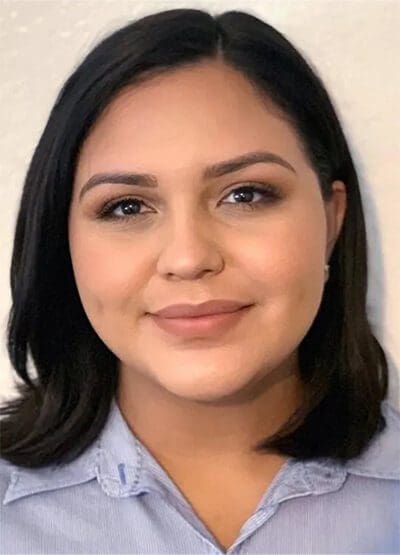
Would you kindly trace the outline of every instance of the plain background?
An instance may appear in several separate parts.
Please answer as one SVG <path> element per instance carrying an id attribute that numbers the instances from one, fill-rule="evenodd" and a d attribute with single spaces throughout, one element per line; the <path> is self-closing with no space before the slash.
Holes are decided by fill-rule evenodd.
<path id="1" fill-rule="evenodd" d="M 326 85 L 340 118 L 358 170 L 365 213 L 369 245 L 369 272 L 368 311 L 373 328 L 387 355 L 390 368 L 389 402 L 400 410 L 400 247 L 400 193 L 399 148 L 400 122 L 398 104 L 400 89 L 400 42 L 399 38 L 400 0 L 218 0 L 214 1 L 106 0 L 4 0 L 0 5 L 0 54 L 1 58 L 0 119 L 1 128 L 0 205 L 0 401 L 13 395 L 14 376 L 6 352 L 6 324 L 11 302 L 9 275 L 15 221 L 25 173 L 58 92 L 65 80 L 87 52 L 105 35 L 132 20 L 162 10 L 176 8 L 200 8 L 215 14 L 234 9 L 247 11 L 271 24 L 286 35 L 317 70 Z"/>

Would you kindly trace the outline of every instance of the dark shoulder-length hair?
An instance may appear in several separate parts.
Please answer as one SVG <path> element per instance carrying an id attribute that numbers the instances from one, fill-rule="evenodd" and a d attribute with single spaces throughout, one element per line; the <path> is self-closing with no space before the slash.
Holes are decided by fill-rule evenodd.
<path id="1" fill-rule="evenodd" d="M 347 210 L 341 232 L 330 258 L 330 274 L 316 318 L 299 347 L 300 376 L 305 385 L 306 395 L 301 406 L 277 433 L 256 445 L 256 449 L 283 454 L 303 460 L 319 457 L 331 457 L 343 462 L 361 454 L 376 433 L 384 429 L 386 423 L 380 407 L 388 388 L 388 369 L 385 354 L 371 329 L 366 310 L 367 276 L 367 249 L 365 224 L 357 174 L 341 125 L 322 82 L 311 66 L 281 33 L 255 16 L 241 11 L 229 11 L 215 16 L 198 9 L 173 9 L 150 15 L 129 23 L 101 40 L 67 79 L 58 95 L 27 171 L 17 217 L 10 272 L 12 299 L 7 328 L 7 349 L 13 367 L 20 380 L 16 380 L 17 395 L 1 405 L 1 457 L 13 464 L 30 468 L 68 463 L 81 454 L 96 438 L 105 424 L 118 383 L 118 360 L 93 330 L 80 301 L 74 277 L 68 244 L 68 215 L 75 169 L 80 147 L 99 116 L 121 88 L 138 84 L 153 76 L 180 67 L 218 58 L 242 73 L 265 99 L 272 102 L 290 122 L 299 137 L 306 156 L 317 174 L 323 199 L 330 200 L 332 180 L 343 180 L 347 189 Z M 27 364 L 31 358 L 37 376 L 29 375 Z"/>

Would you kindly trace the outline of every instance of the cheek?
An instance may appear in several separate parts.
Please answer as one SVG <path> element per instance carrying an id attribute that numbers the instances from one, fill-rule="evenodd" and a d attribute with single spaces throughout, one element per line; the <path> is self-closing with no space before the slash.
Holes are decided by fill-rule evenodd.
<path id="1" fill-rule="evenodd" d="M 258 315 L 256 336 L 265 331 L 270 357 L 277 356 L 276 361 L 291 352 L 299 345 L 314 321 L 321 302 L 324 286 L 325 240 L 325 219 L 323 210 L 319 211 L 317 206 L 312 210 L 300 209 L 286 214 L 279 223 L 276 219 L 270 230 L 266 225 L 264 235 L 259 238 L 247 252 L 246 259 L 242 259 L 248 281 L 252 286 L 260 303 Z"/>
<path id="2" fill-rule="evenodd" d="M 286 291 L 292 286 L 320 278 L 323 273 L 325 259 L 326 227 L 324 211 L 318 204 L 312 208 L 299 206 L 296 210 L 289 211 L 266 226 L 258 235 L 256 241 L 247 241 L 247 248 L 242 249 L 243 254 L 242 259 L 243 266 L 253 270 L 253 278 L 272 289 Z"/>
<path id="3" fill-rule="evenodd" d="M 142 257 L 138 251 L 123 246 L 122 242 L 107 240 L 103 237 L 79 233 L 79 240 L 74 241 L 72 234 L 70 240 L 70 249 L 75 278 L 82 303 L 88 315 L 93 313 L 97 315 L 103 313 L 105 309 L 112 312 L 113 309 L 120 311 L 128 308 L 129 301 L 132 310 L 132 302 L 139 293 L 140 283 L 143 283 L 140 270 L 144 266 L 138 262 Z"/>
<path id="4" fill-rule="evenodd" d="M 260 314 L 266 329 L 271 330 L 280 337 L 282 332 L 288 335 L 284 341 L 293 341 L 293 345 L 301 340 L 317 314 L 323 294 L 324 280 L 326 225 L 323 207 L 317 203 L 313 206 L 298 205 L 298 209 L 282 214 L 282 218 L 274 221 L 270 228 L 266 225 L 263 233 L 248 249 L 242 263 L 250 282 L 257 293 L 263 308 Z"/>

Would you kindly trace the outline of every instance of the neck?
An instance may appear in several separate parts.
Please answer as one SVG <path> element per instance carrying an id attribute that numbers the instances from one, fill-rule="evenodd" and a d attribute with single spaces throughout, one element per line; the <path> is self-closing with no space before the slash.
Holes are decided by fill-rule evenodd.
<path id="1" fill-rule="evenodd" d="M 235 397 L 210 403 L 183 399 L 174 395 L 162 388 L 142 374 L 127 367 L 120 367 L 120 378 L 116 396 L 116 401 L 129 427 L 152 454 L 160 459 L 183 462 L 200 461 L 215 459 L 250 461 L 263 455 L 253 452 L 254 445 L 277 431 L 287 420 L 300 404 L 303 398 L 303 386 L 298 373 L 296 356 L 284 364 L 268 373 L 260 382 Z"/>

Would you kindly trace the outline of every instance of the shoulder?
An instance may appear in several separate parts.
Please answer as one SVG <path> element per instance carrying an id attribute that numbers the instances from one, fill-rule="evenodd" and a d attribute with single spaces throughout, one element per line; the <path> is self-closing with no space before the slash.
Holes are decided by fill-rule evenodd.
<path id="1" fill-rule="evenodd" d="M 15 483 L 17 476 L 18 472 L 18 468 L 13 465 L 7 461 L 0 457 L 0 498 L 2 503 L 11 484 Z"/>
<path id="2" fill-rule="evenodd" d="M 383 415 L 385 419 L 385 425 L 384 429 L 375 435 L 370 442 L 367 447 L 360 456 L 347 462 L 345 467 L 348 472 L 355 475 L 373 478 L 378 478 L 390 480 L 400 480 L 400 414 L 399 410 L 389 404 L 388 400 L 384 400 L 381 406 Z"/>
<path id="3" fill-rule="evenodd" d="M 379 500 L 380 505 L 390 508 L 396 503 L 396 497 L 400 500 L 400 412 L 385 400 L 381 405 L 381 411 L 385 421 L 384 428 L 375 434 L 360 455 L 343 463 L 330 457 L 308 461 L 305 465 L 307 482 L 311 491 L 315 494 L 338 491 L 340 496 L 347 495 L 346 504 L 351 505 L 353 499 L 364 499 L 367 504 L 374 501 Z"/>
<path id="4" fill-rule="evenodd" d="M 30 468 L 17 466 L 0 457 L 0 506 L 6 505 L 18 499 L 27 497 L 40 492 L 49 492 L 54 491 L 71 486 L 82 484 L 96 479 L 96 458 L 97 452 L 96 447 L 88 449 L 85 453 L 69 463 L 62 465 L 51 465 L 38 468 Z"/>
<path id="5" fill-rule="evenodd" d="M 50 465 L 38 468 L 31 468 L 16 466 L 0 458 L 0 519 L 1 523 L 0 544 L 0 553 L 41 553 L 72 552 L 72 546 L 79 546 L 81 541 L 86 541 L 87 537 L 79 528 L 80 518 L 90 516 L 92 487 L 91 482 L 95 479 L 87 464 L 88 460 L 84 457 L 61 466 Z M 97 509 L 101 500 L 97 495 L 95 504 Z M 63 530 L 61 537 L 55 530 Z"/>

